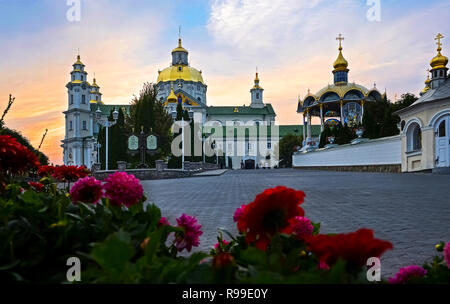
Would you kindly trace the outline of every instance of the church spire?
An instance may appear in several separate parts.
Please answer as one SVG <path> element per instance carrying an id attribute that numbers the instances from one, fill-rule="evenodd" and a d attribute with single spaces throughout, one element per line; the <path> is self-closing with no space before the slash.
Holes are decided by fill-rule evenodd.
<path id="1" fill-rule="evenodd" d="M 254 82 L 254 86 L 250 89 L 251 95 L 251 104 L 250 106 L 254 108 L 260 108 L 264 107 L 263 98 L 263 93 L 264 89 L 259 85 L 260 80 L 259 79 L 259 75 L 256 68 L 256 72 Z"/>
<path id="2" fill-rule="evenodd" d="M 442 34 L 438 33 L 435 39 L 437 46 L 437 55 L 431 60 L 430 65 L 432 67 L 431 72 L 432 77 L 431 80 L 431 88 L 434 89 L 436 88 L 446 80 L 447 76 L 447 72 L 448 68 L 446 67 L 448 63 L 448 58 L 441 54 L 442 46 L 441 39 L 445 37 Z"/>
<path id="3" fill-rule="evenodd" d="M 188 64 L 188 51 L 182 46 L 181 31 L 181 26 L 179 32 L 178 46 L 174 49 L 172 51 L 172 65 L 178 65 L 187 66 Z"/>
<path id="4" fill-rule="evenodd" d="M 334 69 L 333 71 L 334 77 L 334 83 L 337 84 L 344 84 L 348 82 L 348 63 L 346 59 L 344 57 L 342 53 L 343 48 L 342 47 L 342 42 L 344 38 L 340 33 L 339 36 L 335 39 L 339 41 L 339 49 L 338 47 L 339 52 L 338 56 L 333 65 Z"/>

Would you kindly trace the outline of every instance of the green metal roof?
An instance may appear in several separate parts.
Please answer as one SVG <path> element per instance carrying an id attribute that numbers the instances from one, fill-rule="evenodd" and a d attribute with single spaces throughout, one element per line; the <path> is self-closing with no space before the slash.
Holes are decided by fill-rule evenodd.
<path id="1" fill-rule="evenodd" d="M 265 104 L 264 108 L 253 108 L 249 106 L 209 106 L 207 109 L 207 115 L 231 115 L 235 116 L 242 115 L 276 115 L 271 104 Z"/>
<path id="2" fill-rule="evenodd" d="M 108 115 L 115 109 L 123 108 L 122 109 L 128 116 L 130 113 L 130 106 L 129 104 L 123 105 L 109 105 L 92 103 L 90 105 L 91 111 L 95 112 L 97 109 L 98 107 L 102 112 L 102 114 L 107 116 Z"/>
<path id="3" fill-rule="evenodd" d="M 279 133 L 280 137 L 283 137 L 289 134 L 300 136 L 301 134 L 303 137 L 303 125 L 279 125 Z M 311 135 L 314 136 L 319 136 L 321 132 L 321 126 L 319 125 L 311 125 Z"/>

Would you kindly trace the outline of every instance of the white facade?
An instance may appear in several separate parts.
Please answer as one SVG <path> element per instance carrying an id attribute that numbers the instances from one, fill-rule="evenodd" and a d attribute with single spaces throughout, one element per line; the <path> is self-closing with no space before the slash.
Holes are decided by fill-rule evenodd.
<path id="1" fill-rule="evenodd" d="M 428 77 L 425 83 L 426 85 L 419 99 L 407 108 L 397 111 L 396 114 L 400 117 L 401 121 L 400 125 L 402 140 L 402 171 L 407 172 L 437 170 L 450 171 L 450 79 L 448 76 L 448 58 L 441 54 L 442 48 L 440 40 L 444 37 L 439 33 L 436 38 L 438 42 L 437 55 L 431 60 L 430 65 L 433 68 L 430 70 L 431 80 Z"/>

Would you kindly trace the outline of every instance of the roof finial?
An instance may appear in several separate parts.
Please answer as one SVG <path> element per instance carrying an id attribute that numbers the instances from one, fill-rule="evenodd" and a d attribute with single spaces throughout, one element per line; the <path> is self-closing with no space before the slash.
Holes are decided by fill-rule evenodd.
<path id="1" fill-rule="evenodd" d="M 437 43 L 436 43 L 438 47 L 437 50 L 439 53 L 442 49 L 442 46 L 441 39 L 445 37 L 440 33 L 438 33 L 435 39 L 436 41 L 437 39 Z"/>
<path id="2" fill-rule="evenodd" d="M 341 42 L 345 39 L 340 33 L 336 39 L 337 40 L 339 40 L 339 49 L 341 52 L 342 48 Z"/>
<path id="3" fill-rule="evenodd" d="M 179 36 L 178 43 L 178 47 L 182 47 L 181 40 L 182 42 L 181 35 L 181 25 L 179 25 Z"/>

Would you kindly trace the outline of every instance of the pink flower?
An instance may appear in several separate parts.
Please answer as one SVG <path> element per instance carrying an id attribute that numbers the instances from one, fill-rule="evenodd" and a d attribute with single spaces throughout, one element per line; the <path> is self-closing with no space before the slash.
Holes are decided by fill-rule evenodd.
<path id="1" fill-rule="evenodd" d="M 314 228 L 311 222 L 308 218 L 299 216 L 297 216 L 289 220 L 290 224 L 287 230 L 288 233 L 292 233 L 296 235 L 299 239 L 304 239 L 307 237 L 312 236 Z"/>
<path id="2" fill-rule="evenodd" d="M 243 213 L 246 206 L 247 205 L 240 205 L 242 206 L 236 209 L 234 214 L 233 216 L 233 220 L 234 222 L 238 222 L 239 219 Z"/>
<path id="3" fill-rule="evenodd" d="M 329 268 L 330 268 L 328 264 L 323 261 L 320 261 L 319 264 L 319 269 L 324 270 L 329 270 Z"/>
<path id="4" fill-rule="evenodd" d="M 410 265 L 412 266 L 407 266 L 400 269 L 398 273 L 393 277 L 389 278 L 389 283 L 392 284 L 404 284 L 408 282 L 411 278 L 416 277 L 422 277 L 426 275 L 427 271 L 421 267 L 414 265 Z"/>
<path id="5" fill-rule="evenodd" d="M 75 202 L 81 201 L 82 202 L 96 204 L 103 196 L 103 192 L 102 183 L 93 177 L 87 177 L 79 179 L 77 182 L 76 181 L 70 190 L 70 193 L 72 201 Z"/>
<path id="6" fill-rule="evenodd" d="M 445 245 L 443 255 L 444 255 L 444 259 L 446 262 L 449 269 L 450 267 L 450 242 L 449 242 Z"/>
<path id="7" fill-rule="evenodd" d="M 223 247 L 224 246 L 225 246 L 229 244 L 229 242 L 225 240 L 222 240 Z M 216 249 L 216 251 L 219 247 L 219 242 L 214 245 L 214 249 Z"/>
<path id="8" fill-rule="evenodd" d="M 180 232 L 176 233 L 175 241 L 175 245 L 179 253 L 185 249 L 190 252 L 193 246 L 199 246 L 199 237 L 204 233 L 200 230 L 202 226 L 200 225 L 195 217 L 183 214 L 178 218 L 176 220 L 179 228 L 183 228 L 184 231 L 180 233 Z"/>
<path id="9" fill-rule="evenodd" d="M 137 204 L 143 195 L 143 190 L 142 186 L 139 181 L 134 175 L 123 172 L 117 172 L 113 174 L 108 176 L 105 180 L 104 188 L 105 192 L 105 197 L 109 198 L 111 205 L 119 206 L 123 204 L 127 207 Z"/>
<path id="10" fill-rule="evenodd" d="M 157 226 L 159 227 L 162 226 L 170 226 L 170 224 L 168 220 L 167 221 L 166 217 L 161 217 Z"/>

